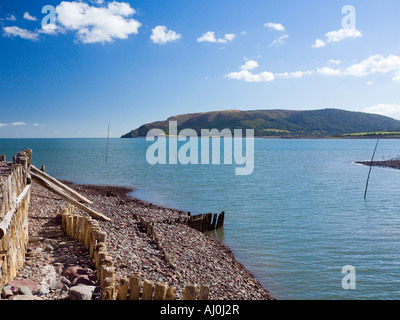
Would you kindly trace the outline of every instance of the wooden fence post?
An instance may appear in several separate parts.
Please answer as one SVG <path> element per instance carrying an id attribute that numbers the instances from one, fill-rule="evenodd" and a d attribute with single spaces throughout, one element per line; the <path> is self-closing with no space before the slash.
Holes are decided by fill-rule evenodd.
<path id="1" fill-rule="evenodd" d="M 139 300 L 140 295 L 141 279 L 139 275 L 134 275 L 130 277 L 130 291 L 129 300 Z"/>
<path id="2" fill-rule="evenodd" d="M 127 300 L 128 291 L 128 287 L 129 283 L 127 279 L 123 278 L 119 280 L 118 291 L 118 300 Z"/>
<path id="3" fill-rule="evenodd" d="M 142 300 L 152 300 L 153 296 L 154 284 L 153 282 L 148 280 L 144 280 L 143 285 L 143 289 Z"/>
<path id="4" fill-rule="evenodd" d="M 184 300 L 196 300 L 197 296 L 197 287 L 194 285 L 187 285 L 184 290 L 183 299 Z"/>
<path id="5" fill-rule="evenodd" d="M 154 300 L 164 300 L 166 295 L 167 288 L 167 284 L 165 283 L 158 283 L 155 285 L 154 294 Z"/>

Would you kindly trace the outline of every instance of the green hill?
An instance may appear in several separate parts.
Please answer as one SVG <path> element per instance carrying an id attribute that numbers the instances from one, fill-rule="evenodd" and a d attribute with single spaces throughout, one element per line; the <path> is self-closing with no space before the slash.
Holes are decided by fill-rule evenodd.
<path id="1" fill-rule="evenodd" d="M 287 110 L 262 110 L 246 111 L 230 110 L 188 114 L 173 116 L 164 121 L 159 121 L 142 125 L 142 126 L 122 136 L 124 138 L 145 137 L 148 131 L 154 128 L 162 129 L 167 135 L 169 128 L 169 121 L 177 121 L 178 125 L 178 132 L 183 129 L 188 128 L 193 129 L 200 135 L 201 129 L 216 129 L 221 130 L 226 128 L 231 130 L 236 129 L 255 129 L 255 136 L 278 136 L 287 137 L 310 136 L 320 137 L 333 136 L 342 136 L 357 133 L 386 132 L 400 132 L 400 121 L 387 117 L 379 115 L 359 112 L 355 112 L 336 109 L 324 109 L 322 110 L 299 111 Z"/>

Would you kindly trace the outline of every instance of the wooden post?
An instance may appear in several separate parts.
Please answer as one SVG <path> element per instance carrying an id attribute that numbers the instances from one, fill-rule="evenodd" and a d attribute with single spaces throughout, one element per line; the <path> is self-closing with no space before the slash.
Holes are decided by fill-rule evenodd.
<path id="1" fill-rule="evenodd" d="M 99 280 L 101 288 L 103 288 L 103 283 L 105 279 L 106 279 L 108 274 L 112 274 L 110 272 L 110 270 L 113 270 L 114 264 L 112 258 L 108 256 L 107 256 L 101 261 L 100 268 L 100 280 Z M 104 270 L 107 268 L 112 268 L 110 269 Z"/>
<path id="2" fill-rule="evenodd" d="M 175 288 L 173 287 L 168 287 L 167 290 L 165 298 L 165 300 L 176 300 L 176 294 L 174 292 Z"/>
<path id="3" fill-rule="evenodd" d="M 4 155 L 0 155 L 0 162 L 5 162 L 6 160 L 6 156 Z"/>
<path id="4" fill-rule="evenodd" d="M 209 300 L 209 293 L 210 289 L 209 286 L 201 286 L 200 289 L 199 300 Z"/>
<path id="5" fill-rule="evenodd" d="M 155 285 L 154 296 L 154 300 L 164 300 L 166 295 L 167 288 L 167 284 L 165 283 L 158 283 Z"/>
<path id="6" fill-rule="evenodd" d="M 73 225 L 74 219 L 72 215 L 68 215 L 67 220 L 67 236 L 71 238 L 73 233 Z"/>
<path id="7" fill-rule="evenodd" d="M 46 165 L 42 164 L 41 169 L 42 172 L 45 172 L 45 166 Z"/>
<path id="8" fill-rule="evenodd" d="M 113 284 L 111 285 L 115 285 L 114 268 L 112 267 L 108 267 L 103 265 L 102 268 L 102 272 L 103 282 L 100 284 L 102 289 L 104 289 L 107 285 L 108 287 L 110 282 Z M 106 279 L 109 278 L 109 279 L 107 282 Z"/>
<path id="9" fill-rule="evenodd" d="M 128 287 L 129 283 L 127 279 L 123 278 L 119 280 L 118 291 L 118 300 L 127 300 L 128 292 Z"/>
<path id="10" fill-rule="evenodd" d="M 184 300 L 196 300 L 197 294 L 197 287 L 194 285 L 187 285 L 184 290 L 183 299 Z"/>
<path id="11" fill-rule="evenodd" d="M 82 204 L 77 200 L 68 195 L 61 189 L 48 180 L 31 171 L 31 176 L 33 181 L 57 195 L 67 201 L 71 204 L 74 205 L 80 209 L 84 211 L 93 217 L 97 219 L 99 219 L 107 221 L 111 221 L 111 219 Z"/>
<path id="12" fill-rule="evenodd" d="M 218 214 L 213 214 L 213 218 L 211 226 L 211 230 L 215 230 L 216 229 L 216 225 Z"/>
<path id="13" fill-rule="evenodd" d="M 219 214 L 217 222 L 216 229 L 218 229 L 222 227 L 223 227 L 224 221 L 224 215 L 225 213 L 223 212 Z"/>
<path id="14" fill-rule="evenodd" d="M 143 285 L 143 289 L 142 300 L 152 300 L 153 296 L 154 284 L 153 282 L 148 280 L 144 280 Z"/>
<path id="15" fill-rule="evenodd" d="M 140 295 L 141 279 L 139 275 L 134 275 L 130 277 L 130 291 L 129 300 L 139 300 Z"/>

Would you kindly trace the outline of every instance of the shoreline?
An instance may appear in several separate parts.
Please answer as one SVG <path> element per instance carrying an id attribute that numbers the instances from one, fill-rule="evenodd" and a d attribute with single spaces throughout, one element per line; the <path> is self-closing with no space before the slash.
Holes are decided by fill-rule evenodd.
<path id="1" fill-rule="evenodd" d="M 210 300 L 275 300 L 270 294 L 242 264 L 237 261 L 231 249 L 215 238 L 195 230 L 185 225 L 163 223 L 168 219 L 176 219 L 187 214 L 182 211 L 165 207 L 137 199 L 129 195 L 134 189 L 125 187 L 101 185 L 77 184 L 65 180 L 61 181 L 94 202 L 89 207 L 111 218 L 111 222 L 99 221 L 100 226 L 107 234 L 107 244 L 108 250 L 114 260 L 116 278 L 127 278 L 134 274 L 140 274 L 143 278 L 157 282 L 165 282 L 170 286 L 174 286 L 177 297 L 181 299 L 186 284 L 205 285 L 210 285 Z M 57 228 L 61 230 L 61 226 L 55 226 L 59 223 L 61 209 L 67 207 L 67 202 L 50 193 L 42 187 L 33 184 L 31 195 L 31 206 L 29 212 L 29 232 L 30 238 L 43 237 L 52 242 L 55 249 L 50 252 L 45 252 L 48 256 L 38 264 L 45 269 L 50 265 L 64 263 L 65 247 L 63 253 L 57 242 L 65 242 L 65 235 L 61 235 Z M 161 236 L 163 249 L 168 255 L 168 260 L 155 242 L 140 229 L 139 220 L 142 217 L 157 224 L 157 233 Z M 21 275 L 26 277 L 35 273 L 32 269 L 37 263 L 22 266 Z M 57 234 L 58 239 L 51 239 L 49 224 L 56 230 L 51 234 Z M 81 262 L 85 260 L 82 256 L 75 256 L 75 262 Z M 75 248 L 68 251 L 80 252 L 83 248 Z M 63 298 L 53 294 L 53 300 L 58 300 Z M 87 214 L 76 208 L 76 212 L 82 215 Z M 89 263 L 85 261 L 85 268 L 89 268 Z M 40 277 L 36 276 L 35 281 L 40 282 Z"/>
<path id="2" fill-rule="evenodd" d="M 357 161 L 354 163 L 367 166 L 372 166 L 384 168 L 390 168 L 400 170 L 400 159 L 390 159 L 392 160 L 374 161 L 365 161 Z"/>

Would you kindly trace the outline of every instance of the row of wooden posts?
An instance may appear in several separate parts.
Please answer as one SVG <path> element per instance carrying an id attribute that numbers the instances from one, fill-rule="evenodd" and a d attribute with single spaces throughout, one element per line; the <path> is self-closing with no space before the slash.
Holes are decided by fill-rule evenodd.
<path id="1" fill-rule="evenodd" d="M 182 215 L 182 216 L 176 219 L 167 219 L 161 222 L 170 224 L 175 223 L 186 225 L 198 231 L 203 232 L 209 231 L 216 230 L 223 227 L 224 223 L 225 212 L 221 212 L 220 214 L 213 214 L 211 213 L 195 215 L 191 215 L 190 212 L 186 216 Z"/>
<path id="2" fill-rule="evenodd" d="M 90 258 L 94 260 L 97 272 L 97 279 L 102 290 L 102 300 L 176 300 L 175 288 L 164 283 L 155 283 L 149 280 L 143 279 L 137 274 L 132 275 L 129 279 L 124 278 L 120 279 L 115 279 L 115 271 L 112 257 L 108 254 L 106 244 L 107 238 L 107 234 L 101 230 L 99 223 L 90 217 L 73 214 L 75 207 L 72 205 L 62 211 L 62 228 L 69 237 L 76 240 L 89 249 Z M 185 287 L 182 300 L 208 300 L 210 291 L 208 286 L 202 286 L 199 288 L 195 285 L 190 284 Z M 146 228 L 149 235 L 155 235 L 153 225 L 149 223 Z"/>
<path id="3" fill-rule="evenodd" d="M 225 212 L 223 212 L 219 214 L 214 214 L 210 213 L 197 215 L 193 216 L 189 216 L 188 222 L 188 226 L 192 228 L 201 232 L 210 231 L 218 229 L 223 227 L 224 221 Z"/>

